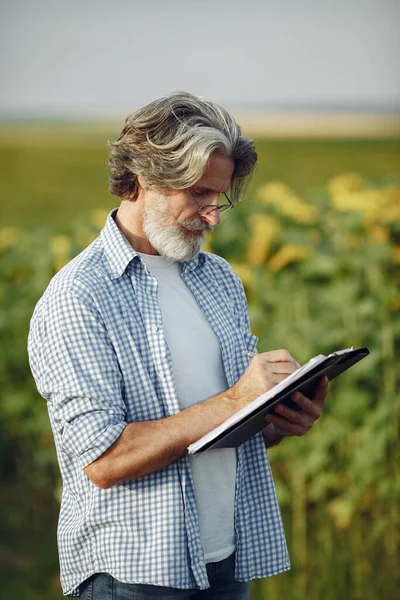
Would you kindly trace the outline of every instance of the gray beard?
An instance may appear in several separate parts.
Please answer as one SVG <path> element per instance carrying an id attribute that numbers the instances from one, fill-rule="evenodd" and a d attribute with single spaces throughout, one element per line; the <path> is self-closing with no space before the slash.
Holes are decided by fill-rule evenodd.
<path id="1" fill-rule="evenodd" d="M 162 256 L 180 262 L 187 262 L 197 257 L 200 251 L 204 241 L 204 234 L 200 236 L 190 233 L 191 230 L 213 231 L 214 227 L 198 219 L 192 220 L 187 220 L 179 224 L 170 220 L 167 212 L 162 205 L 147 207 L 144 212 L 143 219 L 143 230 L 148 240 L 155 250 Z"/>

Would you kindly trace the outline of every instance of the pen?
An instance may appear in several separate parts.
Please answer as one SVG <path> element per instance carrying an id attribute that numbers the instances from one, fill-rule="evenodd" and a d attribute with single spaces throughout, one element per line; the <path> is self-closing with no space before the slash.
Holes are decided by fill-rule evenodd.
<path id="1" fill-rule="evenodd" d="M 250 358 L 254 358 L 256 355 L 256 354 L 251 352 L 245 351 L 242 352 L 242 353 Z"/>

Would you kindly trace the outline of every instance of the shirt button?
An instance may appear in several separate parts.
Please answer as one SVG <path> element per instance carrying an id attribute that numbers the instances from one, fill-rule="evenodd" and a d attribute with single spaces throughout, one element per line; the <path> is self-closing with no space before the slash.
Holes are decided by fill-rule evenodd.
<path id="1" fill-rule="evenodd" d="M 165 379 L 165 373 L 161 372 L 158 373 L 160 379 L 162 380 Z"/>
<path id="2" fill-rule="evenodd" d="M 199 564 L 200 566 L 204 566 L 205 563 L 201 560 L 199 560 Z"/>
<path id="3" fill-rule="evenodd" d="M 158 327 L 157 325 L 153 325 L 152 328 L 152 332 L 155 333 L 158 331 Z"/>
<path id="4" fill-rule="evenodd" d="M 202 558 L 203 557 L 203 553 L 201 552 L 197 552 L 197 556 L 198 558 Z"/>

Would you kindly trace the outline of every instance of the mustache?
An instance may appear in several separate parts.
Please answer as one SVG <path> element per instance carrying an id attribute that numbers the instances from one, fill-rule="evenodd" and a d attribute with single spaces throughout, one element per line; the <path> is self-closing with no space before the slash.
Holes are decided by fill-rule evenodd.
<path id="1" fill-rule="evenodd" d="M 182 224 L 184 228 L 190 231 L 194 231 L 213 232 L 214 230 L 214 226 L 210 224 L 200 220 L 185 220 Z"/>

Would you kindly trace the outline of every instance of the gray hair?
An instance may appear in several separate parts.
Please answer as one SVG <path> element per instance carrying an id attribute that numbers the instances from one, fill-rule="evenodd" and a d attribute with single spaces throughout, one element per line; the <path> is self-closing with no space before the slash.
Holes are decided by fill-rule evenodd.
<path id="1" fill-rule="evenodd" d="M 112 194 L 122 199 L 136 200 L 138 192 L 138 175 L 147 186 L 164 192 L 171 189 L 185 189 L 197 183 L 206 170 L 209 159 L 215 151 L 221 151 L 234 159 L 234 169 L 230 191 L 234 203 L 240 202 L 256 163 L 257 157 L 253 141 L 242 135 L 240 127 L 227 110 L 209 99 L 182 92 L 175 92 L 152 102 L 131 114 L 126 118 L 124 127 L 117 141 L 108 143 L 111 147 L 109 189 Z"/>

